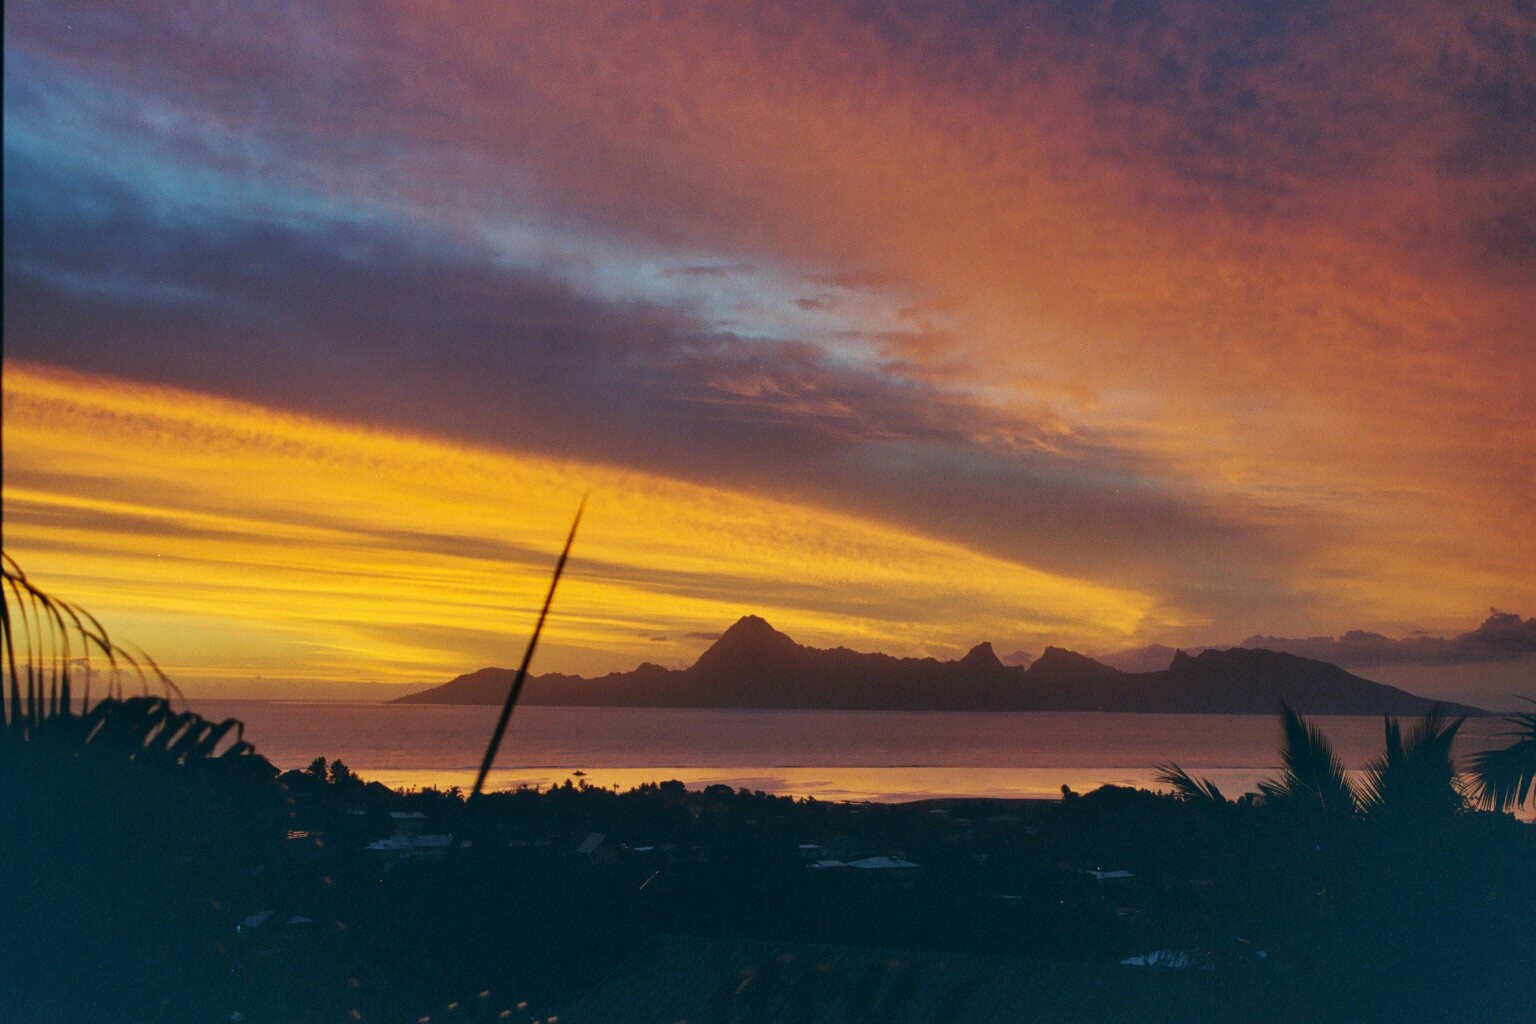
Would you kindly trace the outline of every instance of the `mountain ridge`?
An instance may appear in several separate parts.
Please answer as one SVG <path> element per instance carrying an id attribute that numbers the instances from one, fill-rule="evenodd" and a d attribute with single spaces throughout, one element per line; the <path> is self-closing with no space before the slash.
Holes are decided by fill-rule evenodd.
<path id="1" fill-rule="evenodd" d="M 1480 709 L 1434 700 L 1353 675 L 1335 665 L 1286 653 L 1250 648 L 1206 649 L 1193 656 L 1176 649 L 1166 669 L 1129 673 L 1063 648 L 1049 647 L 1026 668 L 1001 663 L 989 642 L 981 642 L 955 662 L 803 646 L 756 615 L 746 615 L 730 627 L 690 667 L 674 670 L 645 661 L 632 670 L 590 678 L 561 674 L 528 677 L 521 702 L 534 705 L 941 711 L 1095 711 L 1238 714 L 1275 713 L 1282 698 L 1301 714 L 1417 715 L 1438 703 L 1459 714 L 1486 714 Z M 391 703 L 501 704 L 515 675 L 510 669 L 486 667 Z"/>

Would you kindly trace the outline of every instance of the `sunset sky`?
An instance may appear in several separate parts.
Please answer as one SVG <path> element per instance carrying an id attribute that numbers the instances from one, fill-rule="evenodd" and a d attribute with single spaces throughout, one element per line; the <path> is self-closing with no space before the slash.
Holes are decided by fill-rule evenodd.
<path id="1" fill-rule="evenodd" d="M 157 4 L 11 1 L 4 9 L 4 546 L 41 585 L 84 604 L 203 692 L 322 692 L 332 682 L 434 682 L 485 664 L 514 664 L 577 501 L 592 500 L 537 670 L 584 671 L 688 662 L 738 615 L 758 612 L 802 642 L 949 657 L 987 639 L 1002 653 L 1238 643 L 1256 634 L 1423 692 L 1496 704 L 1536 684 L 1536 440 L 1536 17 L 1528 3 L 1047 2 L 946 4 Z"/>

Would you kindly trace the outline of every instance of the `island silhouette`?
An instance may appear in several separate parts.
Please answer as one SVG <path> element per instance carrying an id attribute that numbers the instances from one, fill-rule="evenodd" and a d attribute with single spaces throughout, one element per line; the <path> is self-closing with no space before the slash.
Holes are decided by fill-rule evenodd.
<path id="1" fill-rule="evenodd" d="M 1300 713 L 1330 715 L 1419 715 L 1438 704 L 1456 714 L 1484 714 L 1480 709 L 1441 702 L 1360 677 L 1326 662 L 1263 649 L 1208 649 L 1193 657 L 1177 650 L 1167 668 L 1149 672 L 1125 672 L 1069 650 L 1049 646 L 1029 667 L 1005 665 L 986 641 L 955 661 L 802 646 L 758 615 L 739 618 L 691 667 L 673 670 L 647 661 L 632 670 L 592 678 L 556 673 L 528 677 L 520 702 L 531 705 L 929 711 L 1077 711 L 1239 714 L 1272 714 L 1283 700 Z M 404 704 L 502 704 L 515 674 L 513 669 L 487 667 L 393 701 Z"/>

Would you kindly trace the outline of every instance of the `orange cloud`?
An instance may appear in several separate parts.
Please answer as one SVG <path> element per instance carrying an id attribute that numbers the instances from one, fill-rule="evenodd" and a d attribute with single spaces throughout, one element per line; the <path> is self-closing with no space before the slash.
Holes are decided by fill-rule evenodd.
<path id="1" fill-rule="evenodd" d="M 910 372 L 987 383 L 995 400 L 1018 408 L 1045 404 L 1062 426 L 1061 451 L 1074 435 L 1096 435 L 1154 461 L 1172 484 L 1223 502 L 1253 502 L 1332 522 L 1295 586 L 1350 621 L 1412 622 L 1411 604 L 1433 618 L 1498 601 L 1527 602 L 1536 568 L 1525 522 L 1536 503 L 1536 344 L 1532 344 L 1530 248 L 1493 267 L 1498 237 L 1514 240 L 1536 182 L 1536 164 L 1515 152 L 1534 71 L 1505 45 L 1523 30 L 1513 11 L 1461 20 L 1425 4 L 1388 12 L 1366 5 L 1267 23 L 1253 9 L 1166 3 L 1143 23 L 1122 25 L 1103 7 L 1066 26 L 1036 12 L 981 25 L 915 16 L 894 24 L 825 11 L 812 23 L 771 4 L 729 14 L 606 9 L 576 23 L 549 10 L 521 8 L 514 18 L 433 23 L 416 41 L 487 73 L 476 90 L 451 77 L 398 85 L 390 101 L 454 116 L 411 125 L 447 147 L 478 136 L 519 140 L 502 155 L 563 205 L 647 240 L 662 236 L 807 265 L 875 271 L 952 325 L 942 333 L 904 337 L 900 355 Z M 1504 119 L 1512 131 L 1487 140 L 1478 133 Z"/>
<path id="2" fill-rule="evenodd" d="M 976 501 L 873 497 L 910 489 L 908 451 L 870 450 L 920 422 L 929 461 L 1027 449 L 1049 468 L 1029 482 L 1099 483 L 1068 522 L 1013 530 L 1058 572 L 1176 598 L 1232 633 L 1457 626 L 1468 608 L 1532 606 L 1536 559 L 1528 524 L 1536 502 L 1536 351 L 1530 322 L 1536 153 L 1531 147 L 1530 15 L 1514 5 L 1454 13 L 1435 3 L 1284 8 L 1266 4 L 1171 2 L 863 12 L 762 3 L 725 8 L 525 5 L 379 6 L 226 26 L 232 15 L 148 5 L 107 32 L 48 32 L 49 7 L 8 6 L 8 47 L 150 98 L 142 106 L 173 126 L 160 141 L 190 161 L 230 165 L 255 204 L 278 167 L 303 194 L 423 223 L 474 250 L 502 245 L 589 290 L 627 301 L 652 286 L 645 263 L 775 269 L 804 294 L 756 297 L 751 328 L 795 336 L 797 349 L 871 361 L 908 389 L 901 416 L 874 417 L 796 366 L 713 366 L 685 402 L 716 407 L 721 430 L 770 414 L 853 446 L 866 462 L 889 462 L 888 487 L 823 485 L 820 497 L 842 509 L 921 524 L 920 531 L 1005 554 L 1018 499 L 977 526 Z M 1143 550 L 1074 532 L 1067 552 L 1051 545 L 1122 489 L 1178 497 L 1217 524 L 1189 545 L 1189 509 L 1155 500 L 1101 529 L 1122 541 L 1128 521 Z M 656 358 L 644 345 L 612 344 L 615 374 Z M 813 320 L 825 282 L 836 282 L 843 320 Z M 743 430 L 735 480 L 752 477 L 759 450 Z M 695 325 L 742 331 L 719 311 L 690 310 Z M 711 477 L 679 455 L 667 473 Z M 552 327 L 538 337 L 551 351 L 569 342 Z M 630 265 L 615 271 L 602 255 L 621 247 Z M 267 384 L 279 405 L 302 388 Z M 30 355 L 70 354 L 73 337 Z M 798 464 L 771 485 L 792 492 Z"/>

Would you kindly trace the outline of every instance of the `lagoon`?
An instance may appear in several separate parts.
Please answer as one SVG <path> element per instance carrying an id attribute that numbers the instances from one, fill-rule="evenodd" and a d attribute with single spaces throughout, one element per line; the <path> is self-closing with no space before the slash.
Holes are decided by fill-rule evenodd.
<path id="1" fill-rule="evenodd" d="M 518 707 L 489 781 L 491 789 L 556 785 L 571 777 L 595 786 L 629 788 L 642 782 L 678 779 L 693 789 L 715 784 L 823 800 L 902 801 L 942 797 L 1042 798 L 1059 796 L 1063 784 L 1081 792 L 1107 783 L 1154 788 L 1154 766 L 1173 760 L 1195 775 L 1208 776 L 1231 796 L 1247 791 L 1278 769 L 1278 716 L 1038 712 L 927 712 L 555 707 Z M 494 707 L 204 699 L 192 701 L 193 709 L 211 718 L 239 717 L 256 749 L 282 769 L 301 768 L 318 756 L 342 760 L 364 777 L 394 787 L 470 787 L 498 710 Z M 1310 719 L 1329 736 L 1349 769 L 1359 770 L 1382 748 L 1382 721 L 1374 717 L 1318 716 Z M 1456 743 L 1456 756 L 1506 744 L 1497 735 L 1509 726 L 1497 717 L 1468 719 Z"/>

